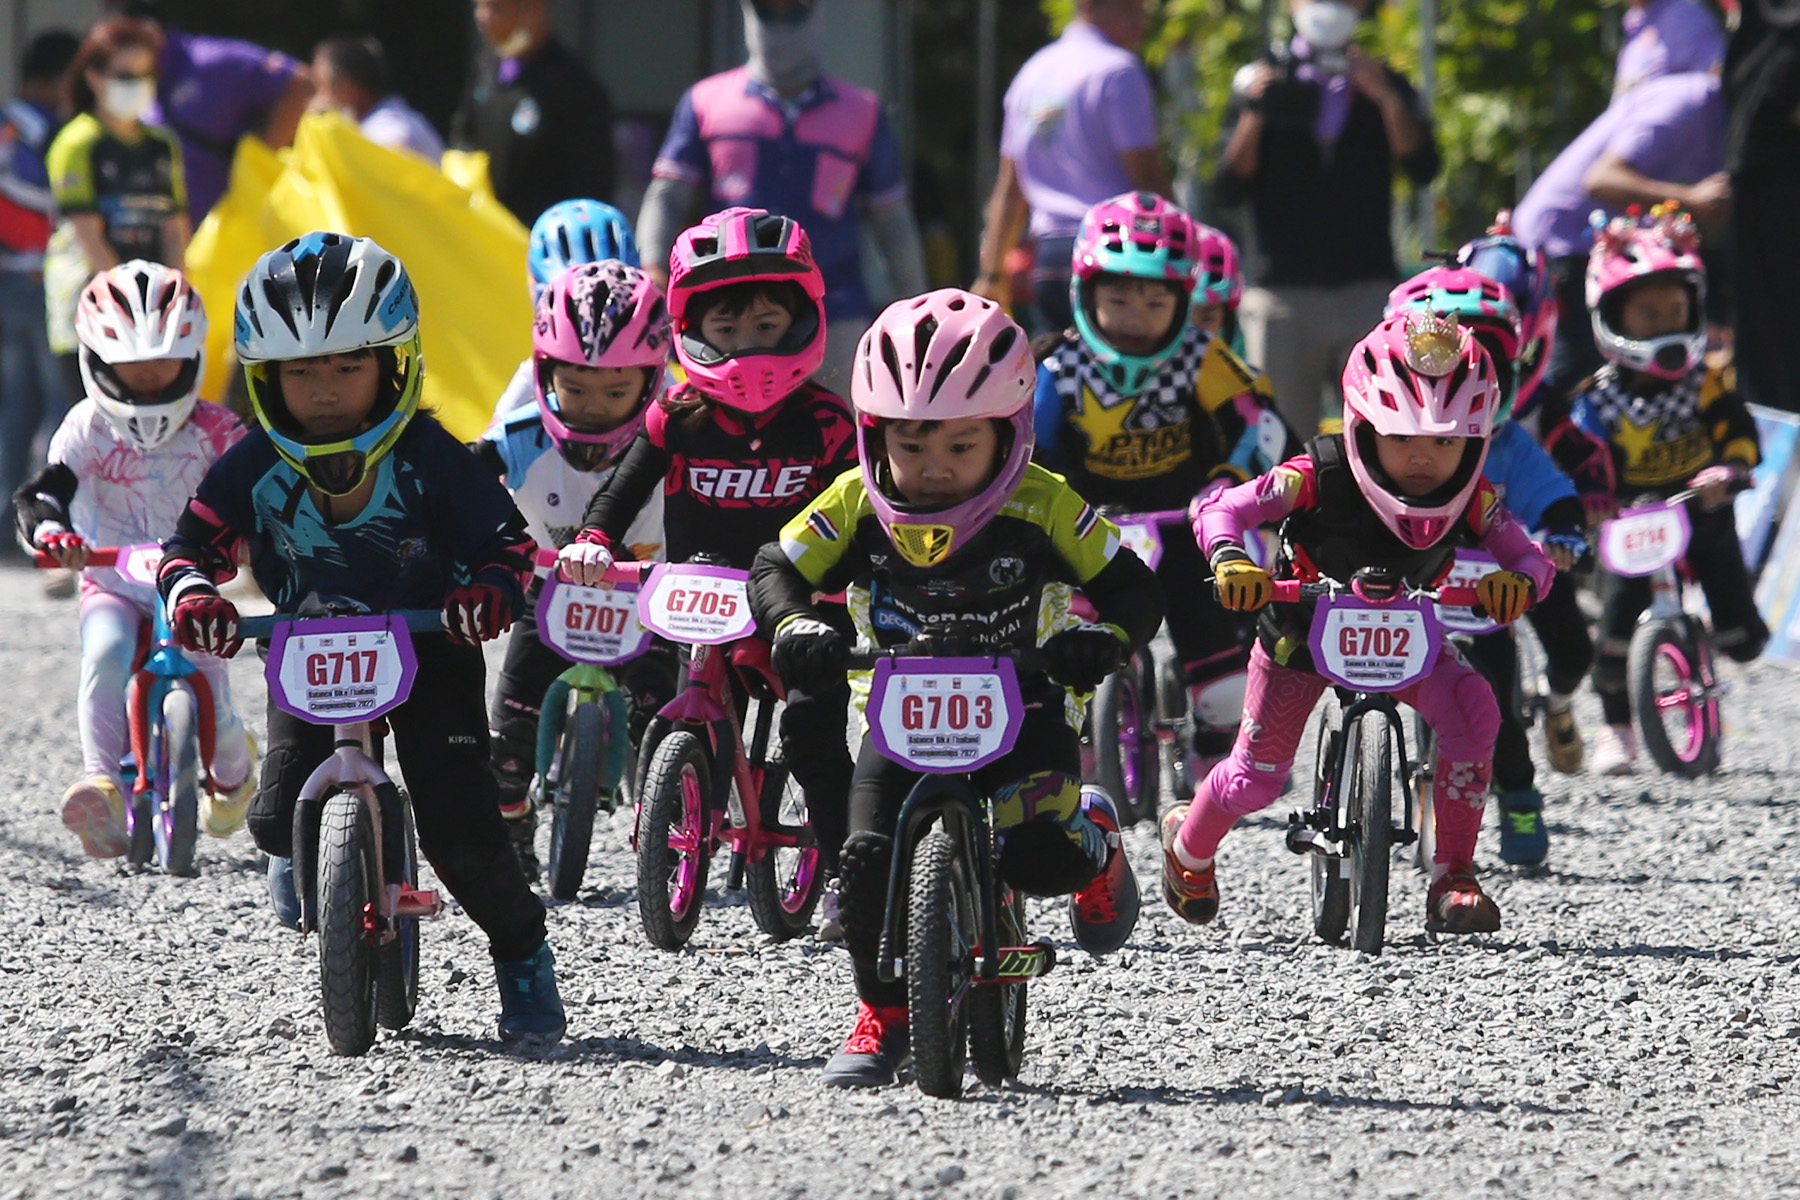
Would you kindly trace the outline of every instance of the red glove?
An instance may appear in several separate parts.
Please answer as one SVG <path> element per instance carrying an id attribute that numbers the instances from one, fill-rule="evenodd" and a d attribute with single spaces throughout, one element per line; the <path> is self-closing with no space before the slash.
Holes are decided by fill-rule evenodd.
<path id="1" fill-rule="evenodd" d="M 495 638 L 512 625 L 514 618 L 504 589 L 494 584 L 478 582 L 453 589 L 447 596 L 442 612 L 443 623 L 450 640 L 461 644 L 476 645 Z"/>
<path id="2" fill-rule="evenodd" d="M 228 658 L 236 654 L 243 642 L 239 632 L 239 616 L 234 604 L 215 593 L 185 595 L 176 605 L 170 616 L 172 637 L 183 650 Z"/>

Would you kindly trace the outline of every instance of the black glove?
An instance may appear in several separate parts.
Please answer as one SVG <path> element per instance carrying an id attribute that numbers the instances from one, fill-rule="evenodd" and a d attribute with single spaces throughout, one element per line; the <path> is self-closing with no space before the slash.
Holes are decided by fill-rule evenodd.
<path id="1" fill-rule="evenodd" d="M 777 673 L 789 689 L 812 695 L 825 693 L 845 680 L 850 643 L 843 634 L 824 622 L 810 617 L 799 617 L 784 623 L 772 644 L 771 661 Z"/>
<path id="2" fill-rule="evenodd" d="M 1079 693 L 1091 693 L 1110 674 L 1119 668 L 1126 656 L 1126 648 L 1117 635 L 1108 629 L 1089 625 L 1057 633 L 1043 643 L 1041 650 L 1052 680 Z"/>

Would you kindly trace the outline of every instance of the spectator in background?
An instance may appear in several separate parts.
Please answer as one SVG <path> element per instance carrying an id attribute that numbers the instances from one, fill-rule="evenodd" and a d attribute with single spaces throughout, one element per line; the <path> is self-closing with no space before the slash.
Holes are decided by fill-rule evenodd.
<path id="1" fill-rule="evenodd" d="M 244 41 L 191 34 L 167 24 L 156 0 L 105 0 L 108 11 L 154 23 L 164 43 L 157 64 L 157 95 L 145 117 L 148 122 L 168 127 L 180 140 L 187 184 L 186 204 L 191 226 L 197 226 L 226 190 L 238 139 L 252 133 L 273 148 L 288 147 L 314 91 L 310 76 L 293 57 Z"/>
<path id="2" fill-rule="evenodd" d="M 1715 14 L 1695 0 L 1630 0 L 1622 21 L 1624 39 L 1616 62 L 1614 98 L 1651 78 L 1665 75 L 1719 70 L 1725 51 L 1725 38 Z"/>
<path id="3" fill-rule="evenodd" d="M 18 96 L 0 108 L 0 495 L 10 495 L 23 482 L 32 461 L 33 444 L 38 432 L 52 432 L 68 405 L 66 385 L 47 341 L 43 254 L 56 215 L 44 156 L 63 119 L 64 78 L 81 42 L 71 33 L 54 30 L 34 37 L 22 57 Z"/>
<path id="4" fill-rule="evenodd" d="M 1585 301 L 1585 272 L 1591 241 L 1591 213 L 1601 208 L 1609 219 L 1635 204 L 1647 207 L 1666 199 L 1676 200 L 1704 226 L 1718 229 L 1729 210 L 1731 190 L 1724 168 L 1725 109 L 1719 76 L 1708 71 L 1649 78 L 1615 101 L 1548 166 L 1513 211 L 1514 235 L 1547 258 L 1557 287 L 1561 315 L 1542 387 L 1550 404 L 1558 403 L 1601 365 Z"/>
<path id="5" fill-rule="evenodd" d="M 378 145 L 413 154 L 437 167 L 444 151 L 443 141 L 426 118 L 408 105 L 392 86 L 387 61 L 380 42 L 369 36 L 339 36 L 322 41 L 313 52 L 312 75 L 318 89 L 312 106 L 322 110 L 338 110 L 357 124 L 365 137 Z"/>
<path id="6" fill-rule="evenodd" d="M 1368 0 L 1289 0 L 1296 35 L 1236 74 L 1222 132 L 1222 151 L 1213 189 L 1220 204 L 1250 203 L 1247 282 L 1240 310 L 1247 359 L 1266 370 L 1282 413 L 1302 438 L 1310 438 L 1341 403 L 1340 380 L 1349 349 L 1379 321 L 1397 271 L 1391 229 L 1396 166 L 1417 188 L 1427 185 L 1441 165 L 1431 125 L 1412 86 L 1390 67 L 1364 52 L 1352 39 Z"/>
<path id="7" fill-rule="evenodd" d="M 1036 246 L 1033 276 L 1037 332 L 1060 331 L 1072 323 L 1069 290 L 1073 244 L 1082 217 L 1094 203 L 1129 190 L 1171 196 L 1171 181 L 1158 149 L 1155 103 L 1149 74 L 1139 57 L 1147 26 L 1144 0 L 1078 0 L 1075 16 L 1058 39 L 1025 61 L 1005 94 L 999 170 L 988 204 L 975 293 L 1004 304 L 1010 300 L 1007 258 L 1028 225 Z"/>
<path id="8" fill-rule="evenodd" d="M 553 35 L 549 0 L 474 0 L 474 20 L 489 51 L 477 57 L 472 84 L 453 122 L 452 145 L 488 153 L 491 179 L 497 197 L 528 229 L 545 209 L 564 199 L 590 197 L 611 201 L 615 182 L 612 109 L 608 94 L 586 66 Z"/>
<path id="9" fill-rule="evenodd" d="M 749 55 L 748 65 L 701 80 L 682 95 L 655 165 L 636 228 L 645 268 L 665 284 L 668 255 L 678 234 L 701 214 L 733 206 L 758 207 L 797 220 L 806 231 L 826 285 L 827 335 L 825 360 L 816 377 L 822 385 L 846 394 L 849 368 L 857 343 L 875 313 L 860 261 L 859 219 L 866 216 L 897 296 L 914 296 L 927 288 L 918 230 L 911 212 L 897 139 L 875 93 L 821 70 L 816 0 L 742 0 Z"/>

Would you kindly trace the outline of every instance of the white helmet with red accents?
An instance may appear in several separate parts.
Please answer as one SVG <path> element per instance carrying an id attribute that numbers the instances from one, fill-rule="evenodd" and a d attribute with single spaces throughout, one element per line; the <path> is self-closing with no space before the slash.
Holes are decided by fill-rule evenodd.
<path id="1" fill-rule="evenodd" d="M 1703 360 L 1707 341 L 1704 321 L 1705 269 L 1699 253 L 1699 233 L 1688 215 L 1672 202 L 1655 206 L 1645 218 L 1632 213 L 1597 227 L 1586 271 L 1585 292 L 1597 348 L 1608 361 L 1642 373 L 1666 379 L 1678 379 Z M 1688 322 L 1682 330 L 1650 338 L 1635 339 L 1623 332 L 1620 311 L 1629 290 L 1651 279 L 1684 285 L 1689 295 Z"/>
<path id="2" fill-rule="evenodd" d="M 1409 546 L 1421 550 L 1439 542 L 1465 508 L 1478 483 L 1501 395 L 1497 374 L 1484 347 L 1453 318 L 1405 310 L 1386 319 L 1353 348 L 1342 378 L 1344 401 L 1344 445 L 1352 473 L 1363 494 L 1384 524 Z M 1375 435 L 1465 438 L 1464 455 L 1451 479 L 1433 493 L 1417 497 L 1406 495 L 1380 465 Z"/>
<path id="3" fill-rule="evenodd" d="M 1034 445 L 1032 399 L 1037 375 L 1026 335 L 998 304 L 956 288 L 944 288 L 890 304 L 860 339 L 851 377 L 851 401 L 857 418 L 859 459 L 866 491 L 880 523 L 901 555 L 916 566 L 933 566 L 969 542 L 993 519 L 1024 478 Z M 998 462 L 990 480 L 977 495 L 948 507 L 912 505 L 897 496 L 889 483 L 879 430 L 881 421 L 955 421 L 981 418 L 1004 422 Z"/>
<path id="4" fill-rule="evenodd" d="M 207 321 L 201 298 L 179 269 L 143 260 L 131 260 L 97 274 L 79 294 L 75 325 L 79 343 L 78 364 L 85 391 L 118 437 L 145 452 L 166 441 L 184 424 L 195 407 L 203 368 Z M 149 395 L 126 386 L 114 368 L 120 364 L 178 359 L 180 368 L 170 383 Z"/>

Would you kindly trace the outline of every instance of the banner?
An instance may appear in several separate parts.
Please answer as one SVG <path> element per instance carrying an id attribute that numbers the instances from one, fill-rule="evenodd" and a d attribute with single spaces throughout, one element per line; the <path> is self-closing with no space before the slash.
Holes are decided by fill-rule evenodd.
<path id="1" fill-rule="evenodd" d="M 1748 406 L 1755 421 L 1761 450 L 1761 462 L 1751 471 L 1755 487 L 1738 495 L 1734 504 L 1734 516 L 1745 562 L 1753 574 L 1763 562 L 1772 526 L 1785 509 L 1789 493 L 1792 489 L 1796 447 L 1800 440 L 1800 416 L 1752 404 Z"/>
<path id="2" fill-rule="evenodd" d="M 210 321 L 204 396 L 221 399 L 236 362 L 230 353 L 236 290 L 259 255 L 311 230 L 323 229 L 370 237 L 403 261 L 419 295 L 426 374 L 424 402 L 457 438 L 473 441 L 486 427 L 496 399 L 530 348 L 531 310 L 527 285 L 525 228 L 490 194 L 483 155 L 451 160 L 459 183 L 419 158 L 375 145 L 339 113 L 318 113 L 303 118 L 292 150 L 277 152 L 250 136 L 238 145 L 228 192 L 207 216 L 190 245 L 185 268 L 205 301 Z"/>

